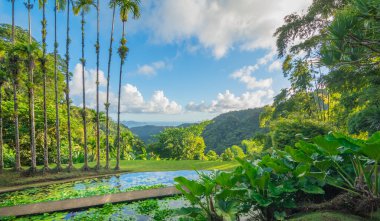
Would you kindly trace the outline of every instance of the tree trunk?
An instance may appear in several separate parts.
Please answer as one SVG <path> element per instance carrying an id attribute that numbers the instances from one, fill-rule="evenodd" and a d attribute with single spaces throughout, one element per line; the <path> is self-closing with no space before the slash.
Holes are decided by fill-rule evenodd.
<path id="1" fill-rule="evenodd" d="M 35 134 L 35 121 L 34 100 L 34 70 L 34 65 L 32 55 L 29 55 L 29 63 L 28 67 L 29 75 L 29 81 L 30 85 L 29 88 L 29 105 L 30 127 L 30 138 L 31 160 L 31 167 L 30 169 L 32 173 L 36 172 L 37 169 L 36 164 L 36 155 Z M 28 10 L 28 20 L 29 40 L 29 44 L 33 43 L 32 42 L 31 19 L 30 10 L 32 9 L 32 5 L 30 4 L 30 0 L 28 0 L 28 2 L 26 6 Z"/>
<path id="2" fill-rule="evenodd" d="M 18 114 L 17 93 L 17 84 L 18 84 L 17 80 L 18 70 L 13 69 L 12 72 L 14 78 L 13 81 L 13 94 L 14 114 L 15 134 L 15 150 L 16 154 L 15 158 L 15 168 L 16 172 L 21 170 L 20 153 L 20 146 L 18 122 Z M 15 0 L 12 0 L 12 43 L 14 46 L 15 42 Z M 12 64 L 15 65 L 17 64 Z"/>
<path id="3" fill-rule="evenodd" d="M 18 100 L 17 96 L 18 84 L 17 79 L 14 79 L 13 86 L 14 104 L 14 114 L 15 132 L 15 150 L 16 154 L 15 158 L 15 169 L 16 171 L 20 171 L 21 169 L 20 154 L 19 135 L 19 130 L 18 111 Z M 17 78 L 17 73 L 15 73 L 15 78 Z M 15 71 L 17 72 L 17 70 Z"/>
<path id="4" fill-rule="evenodd" d="M 116 7 L 114 4 L 113 9 L 112 24 L 110 41 L 109 54 L 108 66 L 107 85 L 107 100 L 105 105 L 106 111 L 106 165 L 106 169 L 109 169 L 109 109 L 110 105 L 109 100 L 109 92 L 110 72 L 111 65 L 112 51 L 113 40 L 114 28 L 114 23 Z"/>
<path id="5" fill-rule="evenodd" d="M 69 37 L 70 29 L 70 0 L 68 0 L 67 3 L 67 19 L 66 40 L 66 94 L 67 114 L 68 140 L 69 160 L 68 165 L 68 169 L 70 172 L 73 168 L 72 151 L 72 142 L 71 131 L 70 110 L 70 90 L 69 83 L 70 79 L 69 64 L 70 57 L 69 54 L 70 36 Z"/>
<path id="6" fill-rule="evenodd" d="M 45 7 L 46 5 L 44 1 L 43 3 L 43 11 L 42 32 L 42 44 L 43 56 L 41 64 L 42 65 L 43 79 L 43 104 L 44 124 L 44 171 L 48 171 L 49 170 L 48 151 L 48 147 L 47 132 L 48 128 L 47 121 L 46 92 L 46 82 L 47 78 L 46 74 L 47 70 L 46 69 L 46 12 Z"/>
<path id="7" fill-rule="evenodd" d="M 57 40 L 57 12 L 58 8 L 57 1 L 55 1 L 54 22 L 54 71 L 55 91 L 55 102 L 56 122 L 55 126 L 56 128 L 56 137 L 57 157 L 57 163 L 56 161 L 57 166 L 57 170 L 60 171 L 62 170 L 61 163 L 60 141 L 60 133 L 59 124 L 60 126 L 59 117 L 59 110 L 58 99 L 59 101 L 58 94 L 58 85 L 57 64 L 58 45 Z"/>
<path id="8" fill-rule="evenodd" d="M 117 121 L 117 158 L 115 170 L 120 170 L 120 106 L 121 88 L 122 75 L 124 60 L 126 59 L 123 57 L 121 57 L 120 69 L 119 78 L 119 82 L 118 101 L 118 107 L 117 116 L 118 114 Z M 125 23 L 123 20 L 123 28 L 122 35 L 122 39 L 124 39 L 125 35 Z M 123 41 L 122 44 L 123 47 L 125 43 Z"/>
<path id="9" fill-rule="evenodd" d="M 87 137 L 86 118 L 86 106 L 85 87 L 85 60 L 84 49 L 85 45 L 84 41 L 84 37 L 85 13 L 83 9 L 82 11 L 82 20 L 81 24 L 82 24 L 81 28 L 82 34 L 82 60 L 81 58 L 82 66 L 82 76 L 83 96 L 83 114 L 82 112 L 83 120 L 84 140 L 84 163 L 83 170 L 87 171 L 89 169 L 88 166 L 88 156 Z"/>
<path id="10" fill-rule="evenodd" d="M 18 111 L 18 106 L 17 93 L 18 81 L 17 77 L 18 73 L 16 72 L 19 71 L 14 69 L 12 70 L 14 79 L 13 80 L 13 87 L 14 107 L 14 114 L 15 134 L 15 153 L 16 151 L 15 158 L 15 170 L 20 172 L 21 168 L 20 155 L 19 134 L 19 130 Z M 14 8 L 15 0 L 12 0 L 12 43 L 14 46 L 15 42 L 15 19 L 14 21 L 15 15 Z"/>
<path id="11" fill-rule="evenodd" d="M 3 130 L 2 113 L 2 83 L 4 82 L 0 82 L 0 173 L 2 172 L 4 168 L 3 153 Z"/>
<path id="12" fill-rule="evenodd" d="M 96 46 L 97 61 L 96 66 L 97 64 L 97 71 L 96 90 L 97 90 L 96 95 L 97 108 L 96 113 L 96 138 L 97 156 L 97 162 L 96 169 L 99 170 L 100 168 L 100 135 L 99 116 L 99 52 L 100 48 L 99 39 L 99 13 L 100 6 L 99 1 L 101 0 L 97 0 L 97 40 L 95 48 Z"/>

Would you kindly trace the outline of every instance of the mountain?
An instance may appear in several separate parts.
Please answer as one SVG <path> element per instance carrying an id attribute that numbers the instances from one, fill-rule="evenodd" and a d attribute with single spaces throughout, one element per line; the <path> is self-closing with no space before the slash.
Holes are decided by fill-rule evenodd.
<path id="1" fill-rule="evenodd" d="M 207 126 L 203 133 L 203 137 L 207 147 L 206 151 L 213 150 L 220 154 L 227 148 L 233 145 L 241 145 L 242 140 L 251 138 L 254 135 L 259 132 L 264 132 L 264 129 L 260 128 L 259 123 L 259 119 L 260 113 L 264 110 L 261 108 L 254 109 L 250 109 L 225 113 L 220 115 L 213 119 L 213 123 Z"/>
<path id="2" fill-rule="evenodd" d="M 262 111 L 262 108 L 255 108 L 257 109 L 252 109 L 230 112 L 220 115 L 213 119 L 211 124 L 206 127 L 203 136 L 208 150 L 215 150 L 218 154 L 222 153 L 225 149 L 234 145 L 240 145 L 242 140 L 251 138 L 254 135 L 259 132 L 264 132 L 264 129 L 259 127 L 259 116 Z M 166 128 L 173 127 L 173 126 L 169 124 L 165 126 L 149 125 L 130 127 L 131 132 L 138 136 L 147 144 L 154 142 L 153 135 L 158 134 Z M 186 127 L 192 125 L 191 123 L 185 123 L 175 126 L 182 127 Z"/>
<path id="3" fill-rule="evenodd" d="M 148 126 L 155 126 L 164 127 L 169 126 L 173 127 L 178 126 L 182 124 L 187 124 L 183 122 L 168 122 L 162 121 L 152 122 L 148 122 L 130 121 L 122 121 L 121 123 L 129 128 L 139 127 Z"/>
<path id="4" fill-rule="evenodd" d="M 154 142 L 153 134 L 154 135 L 158 134 L 166 128 L 168 128 L 171 126 L 160 126 L 150 125 L 146 125 L 144 126 L 134 127 L 130 128 L 130 130 L 147 144 Z"/>

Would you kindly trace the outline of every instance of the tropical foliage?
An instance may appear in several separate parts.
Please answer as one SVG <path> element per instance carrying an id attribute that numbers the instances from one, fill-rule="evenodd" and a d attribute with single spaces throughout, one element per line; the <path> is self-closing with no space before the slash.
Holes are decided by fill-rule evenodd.
<path id="1" fill-rule="evenodd" d="M 355 139 L 339 134 L 331 134 L 324 136 L 318 136 L 311 140 L 302 140 L 296 143 L 294 147 L 286 146 L 284 150 L 273 148 L 262 153 L 259 157 L 245 160 L 237 158 L 241 165 L 232 172 L 221 172 L 217 171 L 211 175 L 202 175 L 200 181 L 194 181 L 181 177 L 176 178 L 177 187 L 194 206 L 182 209 L 182 213 L 197 220 L 201 219 L 208 220 L 236 220 L 238 216 L 247 215 L 266 220 L 283 220 L 294 212 L 326 209 L 346 209 L 351 213 L 365 216 L 377 210 L 380 202 L 378 161 L 380 160 L 380 131 L 367 140 Z M 312 195 L 317 194 L 325 194 L 325 190 L 333 187 L 347 192 L 339 197 L 343 198 L 331 204 L 315 207 L 308 202 L 314 199 Z M 335 190 L 335 195 L 340 192 Z"/>

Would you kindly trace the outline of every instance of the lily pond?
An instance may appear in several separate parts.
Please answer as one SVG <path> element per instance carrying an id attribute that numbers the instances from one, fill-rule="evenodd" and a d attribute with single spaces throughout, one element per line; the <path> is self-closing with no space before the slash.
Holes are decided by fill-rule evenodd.
<path id="1" fill-rule="evenodd" d="M 177 196 L 175 197 L 170 197 L 163 199 L 152 199 L 130 203 L 110 204 L 103 205 L 102 207 L 96 207 L 74 212 L 57 212 L 48 214 L 36 215 L 32 216 L 15 218 L 16 217 L 7 217 L 2 220 L 12 220 L 25 221 L 36 220 L 40 221 L 71 220 L 77 221 L 98 220 L 110 220 L 115 221 L 119 220 L 134 221 L 148 221 L 152 220 L 163 221 L 167 221 L 182 220 L 180 211 L 182 207 L 187 207 L 191 204 L 181 196 Z"/>
<path id="2" fill-rule="evenodd" d="M 105 177 L 88 179 L 60 184 L 54 184 L 42 187 L 30 188 L 18 191 L 0 194 L 0 207 L 12 206 L 17 205 L 41 202 L 52 201 L 85 197 L 116 193 L 157 188 L 169 186 L 174 186 L 174 178 L 180 176 L 195 180 L 199 177 L 198 173 L 195 171 L 166 171 L 164 172 L 151 172 L 129 173 Z M 209 171 L 199 171 L 203 173 L 209 173 Z"/>

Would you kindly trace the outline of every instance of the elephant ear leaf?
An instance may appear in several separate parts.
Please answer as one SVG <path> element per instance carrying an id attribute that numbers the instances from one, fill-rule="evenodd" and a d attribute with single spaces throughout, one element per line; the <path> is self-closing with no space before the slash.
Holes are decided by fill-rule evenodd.
<path id="1" fill-rule="evenodd" d="M 177 209 L 175 213 L 176 215 L 185 216 L 189 216 L 194 218 L 198 216 L 198 215 L 202 213 L 202 209 L 201 208 L 193 207 L 182 207 L 182 208 L 178 210 Z"/>
<path id="2" fill-rule="evenodd" d="M 203 195 L 205 191 L 205 187 L 195 181 L 186 179 L 185 177 L 177 177 L 173 180 L 179 184 L 176 185 L 177 189 L 178 189 L 182 192 L 190 193 L 195 196 L 201 196 Z M 187 191 L 183 188 L 184 186 L 187 190 Z"/>
<path id="3" fill-rule="evenodd" d="M 303 187 L 302 190 L 303 191 L 306 193 L 313 194 L 324 194 L 325 192 L 321 187 L 314 185 L 305 185 L 304 189 Z"/>
<path id="4" fill-rule="evenodd" d="M 380 132 L 377 132 L 371 136 L 368 140 L 361 145 L 361 152 L 371 159 L 377 161 L 379 161 L 380 159 Z"/>
<path id="5" fill-rule="evenodd" d="M 216 174 L 215 181 L 218 185 L 222 186 L 229 187 L 233 186 L 236 182 L 236 179 L 234 177 L 234 173 L 229 172 L 225 172 L 221 171 L 223 172 L 219 172 Z"/>
<path id="6" fill-rule="evenodd" d="M 328 140 L 324 138 L 326 137 L 320 136 L 313 138 L 314 143 L 323 151 L 329 154 L 330 155 L 335 155 L 339 154 L 338 148 L 340 147 L 340 143 L 338 141 L 334 140 Z"/>
<path id="7" fill-rule="evenodd" d="M 361 147 L 361 151 L 367 156 L 371 159 L 372 159 L 378 162 L 380 159 L 380 142 L 376 143 L 366 143 Z"/>
<path id="8" fill-rule="evenodd" d="M 257 202 L 257 204 L 263 207 L 267 207 L 273 203 L 274 202 L 270 199 L 263 197 L 261 194 L 253 192 L 252 194 L 252 198 Z"/>

